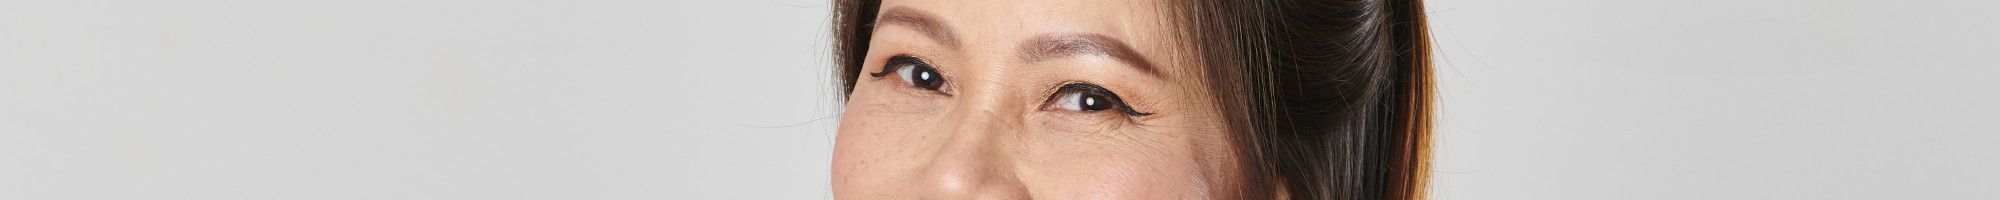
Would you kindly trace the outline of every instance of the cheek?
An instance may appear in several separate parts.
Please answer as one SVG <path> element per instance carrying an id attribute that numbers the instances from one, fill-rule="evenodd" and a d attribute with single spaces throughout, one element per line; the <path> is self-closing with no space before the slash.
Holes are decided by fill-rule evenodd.
<path id="1" fill-rule="evenodd" d="M 918 166 L 927 159 L 917 155 L 921 153 L 905 147 L 922 144 L 922 130 L 929 129 L 920 118 L 891 106 L 896 104 L 872 99 L 882 98 L 859 98 L 869 94 L 858 88 L 842 115 L 835 141 L 832 165 L 832 185 L 836 196 L 855 198 L 877 198 L 909 193 L 903 190 L 914 176 Z"/>
<path id="2" fill-rule="evenodd" d="M 1028 170 L 1030 185 L 1057 199 L 1203 199 L 1221 197 L 1214 194 L 1233 194 L 1238 174 L 1234 172 L 1234 159 L 1224 135 L 1204 120 L 1183 118 L 1163 118 L 1142 127 L 1135 125 L 1117 125 L 1119 131 L 1103 132 L 1105 126 L 1080 126 L 1072 130 L 1099 130 L 1095 133 L 1076 132 L 1053 134 L 1037 134 L 1037 145 L 1023 153 L 1036 160 L 1021 170 Z M 1191 111 L 1171 110 L 1175 113 L 1196 113 Z M 1057 126 L 1045 125 L 1041 127 L 1050 130 Z"/>
<path id="3" fill-rule="evenodd" d="M 1064 160 L 1064 166 L 1054 166 L 1036 170 L 1045 171 L 1047 176 L 1038 178 L 1029 184 L 1056 195 L 1058 199 L 1197 199 L 1206 198 L 1209 190 L 1207 174 L 1194 167 L 1200 165 L 1189 159 L 1165 158 L 1099 158 L 1095 159 L 1074 159 Z"/>
<path id="4" fill-rule="evenodd" d="M 1026 171 L 1024 178 L 1031 187 L 1044 192 L 1045 197 L 1056 199 L 1203 199 L 1208 197 L 1217 174 L 1207 166 L 1215 165 L 1199 151 L 1203 147 L 1192 145 L 1199 142 L 1186 137 L 1160 137 L 1170 135 L 1180 135 L 1185 133 L 1148 132 L 1144 133 L 1125 132 L 1121 133 L 1102 133 L 1098 135 L 1127 135 L 1092 138 L 1064 138 L 1058 140 L 1091 140 L 1087 141 L 1045 141 L 1025 154 L 1034 161 L 1020 169 Z"/>

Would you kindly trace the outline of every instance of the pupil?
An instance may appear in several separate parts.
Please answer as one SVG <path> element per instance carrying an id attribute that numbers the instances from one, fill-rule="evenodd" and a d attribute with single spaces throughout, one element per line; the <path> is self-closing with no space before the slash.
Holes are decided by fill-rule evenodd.
<path id="1" fill-rule="evenodd" d="M 917 86 L 928 89 L 936 89 L 938 81 L 936 77 L 935 72 L 930 69 L 921 67 L 914 70 L 917 70 L 913 75 L 913 81 Z"/>
<path id="2" fill-rule="evenodd" d="M 1080 110 L 1089 111 L 1096 111 L 1110 109 L 1110 104 L 1103 102 L 1105 97 L 1097 95 L 1088 94 L 1084 95 L 1079 103 L 1079 107 L 1083 109 Z"/>

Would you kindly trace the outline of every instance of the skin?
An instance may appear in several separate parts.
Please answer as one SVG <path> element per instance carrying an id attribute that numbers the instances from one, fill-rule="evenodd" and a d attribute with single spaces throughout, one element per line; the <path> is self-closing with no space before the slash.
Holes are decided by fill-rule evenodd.
<path id="1" fill-rule="evenodd" d="M 1173 33 L 1179 33 L 1165 11 L 1165 2 L 1148 0 L 1052 1 L 889 0 L 883 4 L 863 67 L 844 110 L 833 158 L 833 187 L 836 198 L 849 199 L 1211 199 L 1233 197 L 1241 178 L 1219 114 L 1194 59 Z M 1066 109 L 1057 89 L 1068 83 L 1090 83 L 1109 90 L 1137 112 L 1153 113 L 1137 117 L 1117 110 L 1086 111 Z M 941 74 L 946 86 L 939 90 L 920 88 L 892 71 L 903 66 L 885 66 L 897 54 L 920 58 Z M 869 75 L 886 69 L 893 73 L 879 77 Z"/>

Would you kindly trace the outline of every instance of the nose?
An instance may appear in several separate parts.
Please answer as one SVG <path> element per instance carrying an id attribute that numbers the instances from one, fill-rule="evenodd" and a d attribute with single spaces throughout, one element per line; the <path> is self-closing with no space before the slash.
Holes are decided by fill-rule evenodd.
<path id="1" fill-rule="evenodd" d="M 1016 176 L 1004 148 L 1005 141 L 995 138 L 1005 138 L 1002 134 L 1011 134 L 1014 130 L 1010 128 L 1013 120 L 997 115 L 989 109 L 975 109 L 976 111 L 953 115 L 951 121 L 958 122 L 943 128 L 949 133 L 929 164 L 919 175 L 918 182 L 923 198 L 928 199 L 1028 199 L 1025 187 Z"/>

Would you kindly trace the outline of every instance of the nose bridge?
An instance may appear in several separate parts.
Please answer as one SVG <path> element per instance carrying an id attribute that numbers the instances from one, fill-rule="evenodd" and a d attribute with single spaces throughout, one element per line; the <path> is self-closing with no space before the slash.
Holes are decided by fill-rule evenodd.
<path id="1" fill-rule="evenodd" d="M 948 113 L 946 126 L 941 126 L 936 134 L 945 135 L 930 164 L 920 175 L 924 195 L 933 199 L 1024 199 L 1025 191 L 1013 172 L 1011 159 L 1005 148 L 1012 142 L 1010 135 L 1017 132 L 1020 113 L 1018 108 L 1005 101 L 1007 93 L 995 87 L 961 89 L 959 101 Z"/>
<path id="2" fill-rule="evenodd" d="M 1015 84 L 1009 81 L 1005 63 L 977 60 L 966 64 L 981 65 L 973 68 L 989 70 L 974 70 L 970 73 L 966 73 L 963 81 L 958 86 L 959 94 L 955 104 L 950 110 L 947 117 L 954 125 L 943 131 L 951 132 L 955 137 L 969 140 L 984 141 L 997 132 L 1006 132 L 1018 127 L 1023 106 L 1014 101 L 1019 93 L 1009 89 L 1008 85 Z"/>
<path id="3" fill-rule="evenodd" d="M 1012 131 L 1012 123 L 1017 122 L 1015 112 L 1008 112 L 1010 106 L 1006 105 L 996 98 L 992 97 L 997 95 L 980 94 L 982 95 L 968 95 L 950 111 L 948 119 L 952 121 L 954 125 L 943 131 L 949 132 L 957 140 L 974 140 L 965 142 L 979 142 L 988 140 L 998 132 Z"/>

